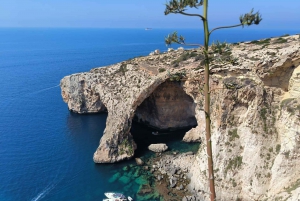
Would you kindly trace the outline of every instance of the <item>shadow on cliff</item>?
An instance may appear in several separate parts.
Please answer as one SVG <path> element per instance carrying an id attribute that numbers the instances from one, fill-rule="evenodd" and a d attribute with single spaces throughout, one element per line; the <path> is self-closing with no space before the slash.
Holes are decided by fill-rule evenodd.
<path id="1" fill-rule="evenodd" d="M 135 157 L 139 157 L 144 156 L 147 151 L 148 153 L 148 147 L 150 144 L 161 143 L 165 143 L 169 147 L 168 151 L 185 151 L 186 147 L 190 145 L 198 144 L 199 146 L 199 143 L 190 143 L 182 142 L 182 140 L 186 132 L 190 130 L 193 127 L 189 127 L 172 131 L 158 131 L 145 125 L 138 123 L 133 121 L 131 129 L 131 133 L 137 145 L 137 150 L 135 150 Z"/>
<path id="2" fill-rule="evenodd" d="M 161 143 L 166 143 L 169 147 L 171 151 L 173 142 L 181 142 L 186 132 L 192 128 L 197 126 L 197 121 L 195 117 L 195 113 L 196 105 L 194 101 L 183 89 L 183 82 L 171 81 L 165 81 L 160 85 L 136 108 L 134 117 L 132 121 L 131 133 L 137 145 L 137 149 L 135 152 L 136 157 L 142 156 L 146 151 L 150 144 Z"/>

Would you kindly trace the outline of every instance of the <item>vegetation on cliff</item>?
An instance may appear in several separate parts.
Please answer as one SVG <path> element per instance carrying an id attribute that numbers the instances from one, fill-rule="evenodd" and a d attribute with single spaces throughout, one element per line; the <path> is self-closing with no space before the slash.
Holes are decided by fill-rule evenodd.
<path id="1" fill-rule="evenodd" d="M 253 9 L 248 13 L 240 16 L 240 23 L 236 25 L 229 26 L 225 26 L 217 27 L 209 31 L 208 22 L 208 0 L 171 0 L 166 4 L 165 15 L 168 15 L 169 13 L 180 14 L 188 16 L 192 16 L 199 17 L 203 21 L 204 33 L 204 42 L 203 49 L 205 66 L 204 77 L 204 89 L 205 103 L 204 107 L 206 122 L 206 141 L 208 160 L 208 176 L 210 187 L 210 197 L 211 201 L 215 201 L 216 197 L 214 180 L 213 161 L 212 153 L 211 132 L 211 123 L 210 100 L 209 75 L 210 75 L 210 58 L 208 52 L 210 35 L 215 31 L 219 29 L 231 28 L 245 25 L 249 26 L 255 24 L 259 24 L 262 19 L 260 13 L 253 13 Z M 185 45 L 196 46 L 202 46 L 197 44 L 185 44 L 185 40 L 183 36 L 178 36 L 176 31 L 165 39 L 166 44 L 169 45 L 172 43 L 177 43 Z M 203 14 L 191 14 L 185 12 L 187 7 L 193 8 L 197 8 L 203 5 Z M 215 46 L 215 51 L 221 54 L 227 47 L 225 43 L 225 45 L 219 43 Z M 235 61 L 228 60 L 233 63 Z"/>

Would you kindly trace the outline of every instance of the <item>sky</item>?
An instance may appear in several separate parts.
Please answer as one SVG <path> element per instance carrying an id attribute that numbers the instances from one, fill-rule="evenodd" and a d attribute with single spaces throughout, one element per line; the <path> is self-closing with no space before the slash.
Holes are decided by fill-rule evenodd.
<path id="1" fill-rule="evenodd" d="M 164 14 L 166 0 L 64 0 L 0 0 L 0 27 L 45 27 L 104 28 L 144 28 L 148 27 L 155 28 L 199 28 L 202 24 L 201 20 L 196 17 L 189 17 L 176 14 L 170 14 L 166 16 Z M 248 12 L 253 8 L 262 14 L 263 20 L 259 27 L 262 29 L 299 29 L 300 25 L 300 0 L 209 0 L 208 17 L 210 27 L 238 24 L 240 15 Z M 199 10 L 194 9 L 185 11 L 189 13 L 202 13 L 202 8 L 197 9 Z"/>

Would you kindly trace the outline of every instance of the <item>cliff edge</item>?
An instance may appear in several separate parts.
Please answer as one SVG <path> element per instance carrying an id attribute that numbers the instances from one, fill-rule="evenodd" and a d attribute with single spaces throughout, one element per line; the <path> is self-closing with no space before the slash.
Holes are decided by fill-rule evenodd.
<path id="1" fill-rule="evenodd" d="M 293 201 L 300 197 L 300 63 L 300 35 L 295 35 L 249 42 L 232 44 L 225 52 L 217 51 L 214 47 L 210 49 L 211 63 L 211 80 L 212 139 L 216 179 L 216 188 L 220 200 L 286 200 Z M 130 158 L 134 155 L 136 145 L 130 133 L 131 124 L 133 119 L 158 129 L 170 129 L 195 126 L 186 133 L 183 140 L 188 142 L 195 141 L 205 142 L 205 121 L 203 109 L 204 98 L 202 91 L 204 79 L 203 58 L 202 49 L 185 50 L 179 49 L 149 56 L 136 58 L 109 66 L 93 69 L 89 72 L 74 74 L 63 78 L 60 83 L 63 99 L 68 105 L 69 110 L 78 113 L 91 113 L 107 111 L 108 115 L 105 130 L 93 158 L 96 163 L 111 163 Z M 189 171 L 191 180 L 190 189 L 196 192 L 204 199 L 208 199 L 205 144 L 203 143 L 194 160 L 194 164 Z"/>

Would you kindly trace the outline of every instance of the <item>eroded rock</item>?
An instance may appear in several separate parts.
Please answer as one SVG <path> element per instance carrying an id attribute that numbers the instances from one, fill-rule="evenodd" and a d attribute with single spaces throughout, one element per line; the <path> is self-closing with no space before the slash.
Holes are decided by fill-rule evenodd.
<path id="1" fill-rule="evenodd" d="M 299 35 L 284 37 L 284 44 L 282 39 L 274 38 L 267 41 L 267 46 L 263 46 L 257 43 L 242 43 L 232 46 L 232 57 L 236 59 L 234 66 L 231 62 L 222 61 L 220 55 L 212 54 L 210 83 L 211 95 L 212 143 L 215 167 L 219 167 L 216 174 L 218 196 L 225 200 L 263 200 L 267 199 L 272 200 L 280 199 L 289 200 L 295 198 L 300 187 L 297 182 L 300 178 L 299 121 L 299 76 L 300 50 Z M 191 98 L 196 121 L 195 128 L 187 132 L 183 140 L 192 142 L 200 140 L 205 148 L 205 116 L 203 110 L 204 101 L 202 92 L 204 81 L 202 63 L 203 55 L 200 50 L 181 50 L 133 59 L 103 68 L 96 68 L 86 73 L 81 73 L 68 76 L 61 80 L 62 97 L 71 111 L 79 113 L 93 113 L 107 110 L 108 114 L 105 130 L 99 146 L 94 155 L 94 162 L 99 163 L 111 163 L 133 157 L 136 145 L 130 133 L 132 119 L 136 114 L 137 109 L 149 97 L 159 100 L 163 98 L 152 96 L 156 89 L 163 84 L 173 80 L 185 94 Z M 205 149 L 200 149 L 197 154 L 185 156 L 194 158 L 185 169 L 189 171 L 190 184 L 188 188 L 190 192 L 201 195 L 204 200 L 208 200 L 207 178 L 206 169 L 207 157 Z M 151 125 L 156 123 L 158 116 L 152 116 L 157 119 L 151 119 Z M 166 112 L 158 115 L 169 114 L 161 119 L 167 120 L 170 113 Z M 171 102 L 176 95 L 171 98 L 163 97 Z M 177 160 L 169 159 L 169 163 L 175 163 Z M 185 157 L 178 157 L 178 161 L 183 161 Z M 160 165 L 162 173 L 167 171 Z M 294 190 L 289 188 L 294 185 Z"/>
<path id="2" fill-rule="evenodd" d="M 135 158 L 135 160 L 138 166 L 139 165 L 143 165 L 144 164 L 143 160 L 139 158 Z"/>
<path id="3" fill-rule="evenodd" d="M 154 152 L 158 152 L 157 153 L 166 151 L 168 148 L 169 147 L 165 144 L 161 143 L 159 144 L 153 144 L 149 145 L 148 149 Z"/>

